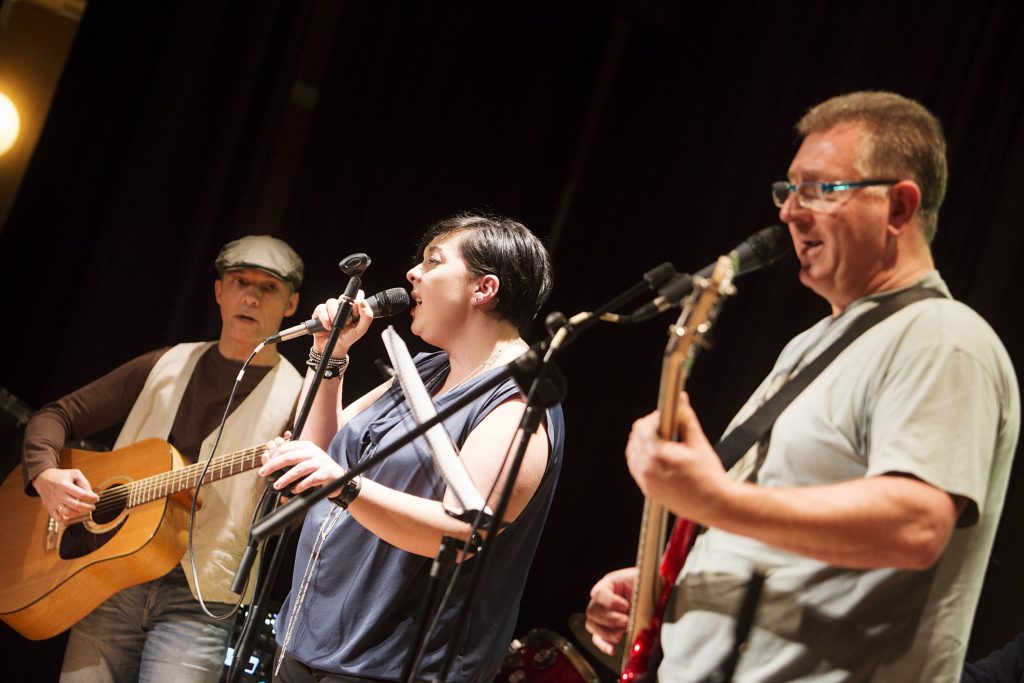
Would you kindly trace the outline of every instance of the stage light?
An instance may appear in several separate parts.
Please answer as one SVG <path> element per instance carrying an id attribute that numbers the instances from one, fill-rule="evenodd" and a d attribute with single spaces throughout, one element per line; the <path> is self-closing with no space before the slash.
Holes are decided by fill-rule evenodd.
<path id="1" fill-rule="evenodd" d="M 17 109 L 8 96 L 0 91 L 0 155 L 4 154 L 13 146 L 17 139 L 20 129 L 20 121 Z"/>

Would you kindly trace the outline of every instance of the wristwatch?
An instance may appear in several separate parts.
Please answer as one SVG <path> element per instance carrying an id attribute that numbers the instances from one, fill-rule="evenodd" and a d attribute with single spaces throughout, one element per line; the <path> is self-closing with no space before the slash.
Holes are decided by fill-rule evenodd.
<path id="1" fill-rule="evenodd" d="M 346 510 L 350 504 L 356 499 L 360 492 L 361 488 L 361 477 L 357 476 L 346 483 L 339 495 L 331 498 L 330 499 L 333 503 Z"/>

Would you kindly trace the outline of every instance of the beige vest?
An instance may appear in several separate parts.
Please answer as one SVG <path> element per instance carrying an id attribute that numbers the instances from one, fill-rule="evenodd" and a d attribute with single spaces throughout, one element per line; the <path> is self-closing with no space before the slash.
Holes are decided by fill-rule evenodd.
<path id="1" fill-rule="evenodd" d="M 246 543 L 254 509 L 266 482 L 253 470 L 211 483 L 203 483 L 200 494 L 203 507 L 197 512 L 193 535 L 196 566 L 204 601 L 235 603 L 239 597 L 229 589 Z M 199 358 L 216 342 L 178 344 L 164 354 L 154 366 L 119 435 L 114 448 L 120 448 L 150 437 L 166 439 L 174 422 L 182 396 Z M 217 456 L 266 442 L 282 433 L 289 423 L 303 379 L 290 363 L 282 358 L 227 419 Z M 199 460 L 209 459 L 216 435 L 216 430 L 203 441 Z M 187 551 L 181 561 L 193 595 L 197 593 Z M 254 586 L 251 579 L 244 599 L 251 599 Z"/>

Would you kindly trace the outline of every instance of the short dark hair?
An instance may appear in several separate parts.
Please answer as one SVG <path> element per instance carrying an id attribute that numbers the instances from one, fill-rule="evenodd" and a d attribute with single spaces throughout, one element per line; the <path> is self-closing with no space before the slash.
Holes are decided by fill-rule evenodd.
<path id="1" fill-rule="evenodd" d="M 796 125 L 797 132 L 802 136 L 826 131 L 841 123 L 858 123 L 864 126 L 866 134 L 857 153 L 869 174 L 898 178 L 911 178 L 920 186 L 922 195 L 919 213 L 925 238 L 930 244 L 937 230 L 938 212 L 944 198 L 948 176 L 945 140 L 939 120 L 920 103 L 892 92 L 878 91 L 861 91 L 834 97 L 811 108 Z"/>
<path id="2" fill-rule="evenodd" d="M 506 217 L 490 214 L 461 213 L 442 220 L 430 226 L 418 243 L 417 258 L 421 260 L 429 244 L 436 239 L 467 233 L 460 246 L 460 254 L 472 276 L 495 275 L 500 282 L 495 310 L 502 318 L 512 322 L 521 333 L 525 331 L 551 293 L 553 283 L 551 259 L 543 242 L 521 223 Z"/>

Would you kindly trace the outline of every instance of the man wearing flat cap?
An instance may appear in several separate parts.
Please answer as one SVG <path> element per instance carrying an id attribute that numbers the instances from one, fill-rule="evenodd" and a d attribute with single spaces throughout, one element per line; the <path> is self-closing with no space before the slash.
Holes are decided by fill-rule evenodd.
<path id="1" fill-rule="evenodd" d="M 265 235 L 249 235 L 225 245 L 216 260 L 215 299 L 221 311 L 221 331 L 218 341 L 180 344 L 146 353 L 40 410 L 26 426 L 23 455 L 26 492 L 37 495 L 53 520 L 61 524 L 92 513 L 98 498 L 81 470 L 60 468 L 58 458 L 62 445 L 123 422 L 114 451 L 151 437 L 166 439 L 190 462 L 209 458 L 229 395 L 244 361 L 265 338 L 279 330 L 283 319 L 296 311 L 303 272 L 303 261 L 284 241 Z M 187 551 L 172 571 L 155 580 L 133 586 L 114 594 L 72 628 L 63 664 L 61 681 L 218 681 L 234 620 L 215 620 L 204 614 L 196 598 L 199 591 L 213 614 L 225 614 L 239 596 L 229 590 L 247 540 L 252 514 L 264 486 L 253 470 L 204 485 L 193 532 L 198 592 Z M 235 393 L 216 454 L 222 455 L 263 443 L 281 434 L 290 423 L 302 380 L 298 372 L 269 345 L 256 354 Z"/>

